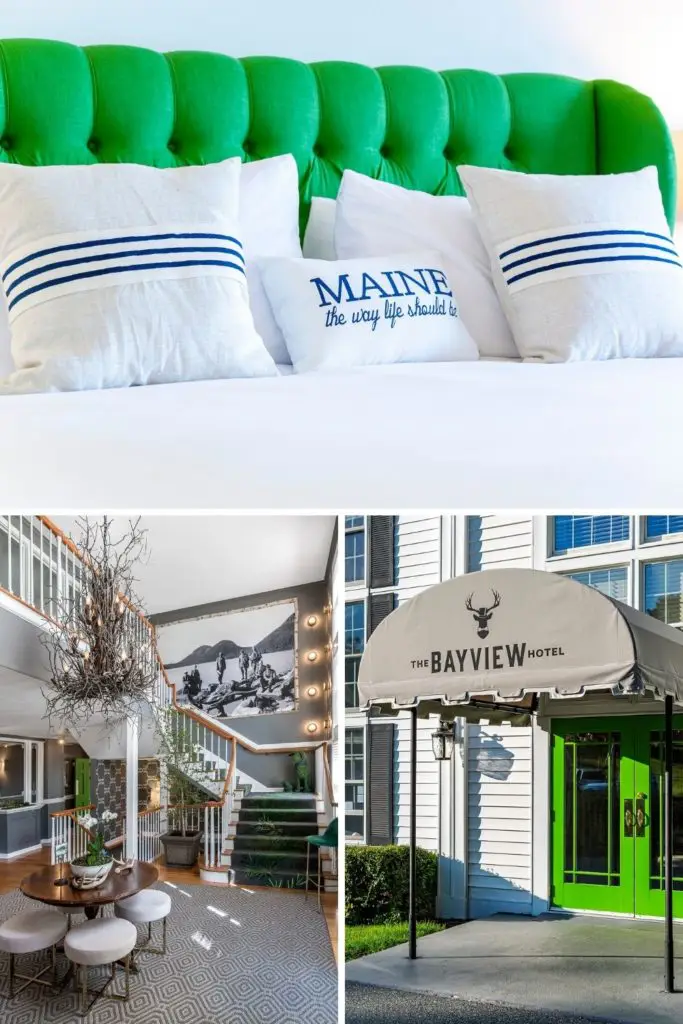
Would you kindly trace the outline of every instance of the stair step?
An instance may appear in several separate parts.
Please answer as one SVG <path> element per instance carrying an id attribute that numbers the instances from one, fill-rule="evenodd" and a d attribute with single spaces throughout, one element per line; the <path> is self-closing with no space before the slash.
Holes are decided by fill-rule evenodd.
<path id="1" fill-rule="evenodd" d="M 240 833 L 234 837 L 234 851 L 241 851 L 249 849 L 254 851 L 275 849 L 282 851 L 287 851 L 306 854 L 307 845 L 306 836 L 280 836 L 276 837 L 251 833 Z"/>
<path id="2" fill-rule="evenodd" d="M 249 820 L 257 821 L 263 818 L 275 820 L 284 820 L 288 819 L 292 821 L 313 820 L 317 821 L 317 813 L 314 806 L 310 806 L 303 808 L 287 808 L 287 809 L 264 807 L 254 807 L 246 805 L 243 801 L 239 811 L 240 817 Z"/>
<path id="3" fill-rule="evenodd" d="M 231 867 L 264 872 L 288 870 L 292 873 L 306 872 L 306 854 L 299 852 L 268 850 L 234 850 L 231 855 Z"/>
<path id="4" fill-rule="evenodd" d="M 268 871 L 260 873 L 254 870 L 239 869 L 234 869 L 234 882 L 239 885 L 250 886 L 262 886 L 305 890 L 305 870 L 303 873 L 286 871 Z M 315 892 L 315 886 L 309 882 L 309 889 Z"/>
<path id="5" fill-rule="evenodd" d="M 287 794 L 257 795 L 248 794 L 242 798 L 242 808 L 248 810 L 292 811 L 299 810 L 309 810 L 315 806 L 315 795 L 291 795 Z"/>
<path id="6" fill-rule="evenodd" d="M 309 835 L 315 835 L 319 832 L 317 820 L 303 821 L 295 821 L 279 820 L 273 824 L 277 830 L 276 838 L 280 836 L 288 838 L 304 838 Z M 236 839 L 239 836 L 249 836 L 273 839 L 273 834 L 258 827 L 258 820 L 243 821 L 239 818 L 234 830 Z"/>

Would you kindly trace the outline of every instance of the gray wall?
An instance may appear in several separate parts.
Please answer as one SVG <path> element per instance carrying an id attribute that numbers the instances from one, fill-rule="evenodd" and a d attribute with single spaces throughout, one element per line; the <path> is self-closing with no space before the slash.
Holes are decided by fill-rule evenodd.
<path id="1" fill-rule="evenodd" d="M 321 581 L 306 585 L 251 595 L 246 597 L 181 609 L 150 616 L 151 621 L 158 627 L 168 624 L 295 598 L 298 603 L 298 628 L 299 650 L 298 668 L 299 690 L 299 707 L 297 711 L 227 719 L 239 731 L 253 741 L 262 744 L 283 743 L 330 738 L 321 730 L 312 737 L 305 732 L 305 725 L 312 718 L 323 724 L 328 712 L 322 685 L 328 680 L 330 669 L 329 659 L 325 654 L 312 664 L 305 659 L 305 654 L 311 647 L 322 651 L 330 639 L 327 620 L 323 613 L 328 597 L 326 583 Z M 267 786 L 280 787 L 285 779 L 294 780 L 293 767 L 288 755 L 276 754 L 271 755 L 253 754 L 241 748 L 238 751 L 237 768 Z M 314 629 L 306 626 L 306 618 L 312 614 L 317 614 L 318 624 Z M 318 688 L 318 696 L 312 699 L 306 695 L 307 688 L 313 685 Z M 314 759 L 310 757 L 311 777 L 313 777 Z"/>
<path id="2" fill-rule="evenodd" d="M 0 799 L 4 798 L 22 796 L 24 787 L 24 747 L 19 745 L 0 744 L 0 759 L 5 759 L 5 770 L 0 776 Z"/>
<path id="3" fill-rule="evenodd" d="M 30 807 L 25 809 L 4 812 L 0 810 L 0 853 L 9 854 L 32 848 L 40 844 L 41 840 L 41 807 Z"/>

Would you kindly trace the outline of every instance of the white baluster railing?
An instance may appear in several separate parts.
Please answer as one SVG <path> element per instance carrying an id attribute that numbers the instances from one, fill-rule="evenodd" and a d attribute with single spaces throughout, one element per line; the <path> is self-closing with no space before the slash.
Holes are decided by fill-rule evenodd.
<path id="1" fill-rule="evenodd" d="M 223 804 L 216 802 L 204 805 L 204 860 L 206 868 L 215 868 L 221 865 L 223 836 Z"/>
<path id="2" fill-rule="evenodd" d="M 51 815 L 51 834 L 50 838 L 51 864 L 57 863 L 57 847 L 66 847 L 65 862 L 69 862 L 85 854 L 90 835 L 89 831 L 77 821 L 77 813 L 95 809 L 91 806 L 73 810 L 58 812 Z"/>
<path id="3" fill-rule="evenodd" d="M 162 850 L 160 839 L 162 832 L 162 810 L 160 806 L 140 812 L 138 816 L 138 860 L 153 863 L 161 856 Z"/>

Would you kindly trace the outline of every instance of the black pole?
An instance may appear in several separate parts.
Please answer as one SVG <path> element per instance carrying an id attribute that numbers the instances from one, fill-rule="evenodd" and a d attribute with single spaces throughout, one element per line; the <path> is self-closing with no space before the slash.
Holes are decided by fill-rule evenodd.
<path id="1" fill-rule="evenodd" d="M 666 695 L 665 700 L 664 814 L 665 899 L 665 991 L 671 994 L 674 990 L 674 947 L 673 924 L 673 755 L 673 697 Z"/>
<path id="2" fill-rule="evenodd" d="M 416 823 L 417 801 L 416 787 L 417 775 L 417 707 L 411 709 L 411 749 L 410 772 L 410 831 L 409 866 L 409 959 L 416 959 L 416 851 Z"/>

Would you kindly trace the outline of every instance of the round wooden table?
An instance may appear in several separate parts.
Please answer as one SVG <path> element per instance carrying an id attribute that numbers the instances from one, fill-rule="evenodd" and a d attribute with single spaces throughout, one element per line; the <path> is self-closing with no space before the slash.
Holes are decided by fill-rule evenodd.
<path id="1" fill-rule="evenodd" d="M 70 910 L 74 912 L 83 911 L 88 919 L 94 919 L 102 906 L 117 902 L 133 895 L 155 883 L 158 878 L 158 869 L 151 864 L 137 861 L 130 872 L 118 874 L 114 866 L 107 879 L 99 888 L 82 890 L 74 889 L 70 884 L 60 885 L 53 884 L 60 876 L 60 865 L 53 865 L 42 869 L 27 876 L 21 881 L 20 889 L 23 894 L 32 899 L 66 911 Z M 70 867 L 66 864 L 62 866 L 63 877 L 70 878 Z"/>

